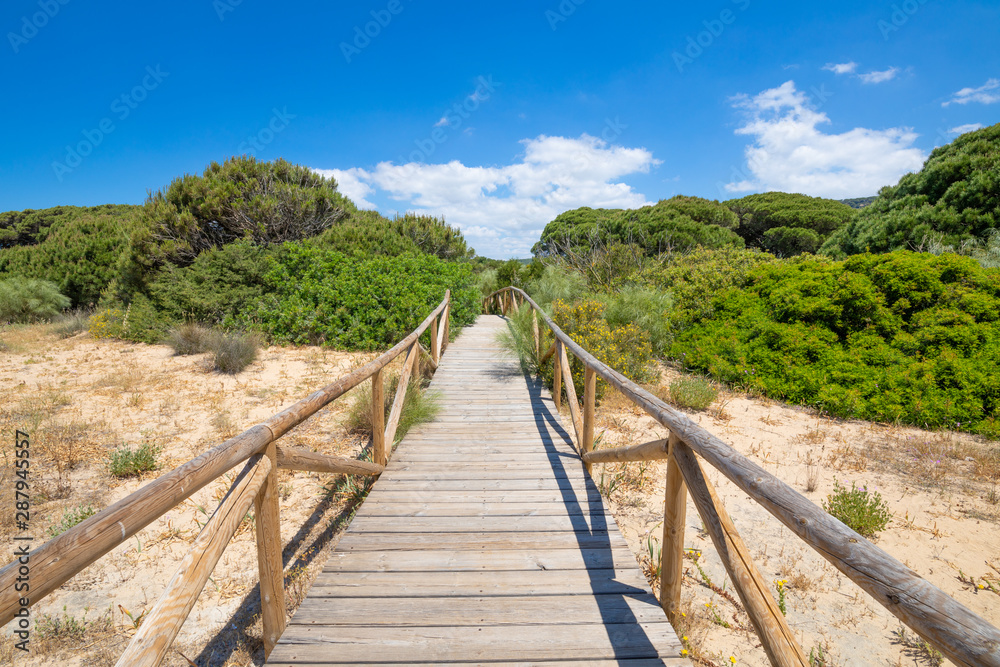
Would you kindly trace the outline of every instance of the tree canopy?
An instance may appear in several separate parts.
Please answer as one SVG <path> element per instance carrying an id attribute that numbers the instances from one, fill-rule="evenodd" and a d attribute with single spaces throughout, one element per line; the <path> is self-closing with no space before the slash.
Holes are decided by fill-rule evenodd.
<path id="1" fill-rule="evenodd" d="M 948 145 L 934 149 L 920 172 L 904 175 L 897 185 L 884 187 L 875 201 L 859 212 L 855 219 L 832 235 L 821 248 L 822 253 L 835 257 L 840 257 L 867 252 L 887 252 L 897 249 L 921 249 L 934 242 L 957 247 L 968 240 L 987 241 L 993 230 L 1000 228 L 1000 123 L 959 136 Z"/>
<path id="2" fill-rule="evenodd" d="M 738 218 L 739 222 L 736 232 L 744 239 L 747 247 L 766 250 L 780 257 L 816 252 L 831 233 L 847 223 L 854 217 L 856 211 L 846 204 L 833 200 L 799 194 L 777 192 L 759 193 L 724 202 Z"/>
<path id="3" fill-rule="evenodd" d="M 585 207 L 565 212 L 546 225 L 540 240 L 533 248 L 533 254 L 541 256 L 562 255 L 570 251 L 578 251 L 619 244 L 636 244 L 649 256 L 672 251 L 686 251 L 700 245 L 707 247 L 719 247 L 725 245 L 743 245 L 742 239 L 730 229 L 737 224 L 736 216 L 719 202 L 695 197 L 677 196 L 640 209 L 593 209 Z"/>

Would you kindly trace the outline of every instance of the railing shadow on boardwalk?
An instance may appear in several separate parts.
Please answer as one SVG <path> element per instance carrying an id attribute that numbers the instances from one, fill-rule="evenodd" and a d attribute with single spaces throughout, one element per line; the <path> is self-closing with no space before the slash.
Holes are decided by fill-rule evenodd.
<path id="1" fill-rule="evenodd" d="M 594 598 L 597 602 L 604 628 L 616 659 L 635 658 L 637 652 L 653 657 L 658 655 L 657 649 L 646 635 L 638 619 L 624 602 L 625 598 L 648 603 L 659 612 L 660 606 L 648 590 L 627 586 L 621 592 L 609 593 L 606 587 L 599 585 L 599 580 L 604 579 L 605 568 L 587 567 Z M 581 500 L 571 485 L 560 485 L 559 489 L 582 553 L 588 551 L 598 553 L 598 564 L 607 563 L 614 573 L 615 562 L 602 498 L 599 490 L 589 475 L 584 475 L 587 498 Z M 564 428 L 557 415 L 553 413 L 551 399 L 547 403 L 543 396 L 544 384 L 527 373 L 522 373 L 528 388 L 535 423 L 557 480 L 569 479 L 566 462 L 570 465 L 579 465 L 580 457 L 558 451 L 551 435 L 553 430 L 563 442 L 572 446 L 572 438 Z M 627 635 L 611 632 L 615 628 L 629 628 L 633 634 Z M 599 513 L 590 510 L 595 506 L 603 508 Z M 629 646 L 621 645 L 624 639 Z M 585 543 L 583 537 L 589 538 Z"/>

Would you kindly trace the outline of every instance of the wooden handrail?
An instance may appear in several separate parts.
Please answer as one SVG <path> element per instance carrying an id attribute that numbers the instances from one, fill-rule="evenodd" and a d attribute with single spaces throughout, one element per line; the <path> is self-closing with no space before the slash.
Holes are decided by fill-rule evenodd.
<path id="1" fill-rule="evenodd" d="M 586 366 L 658 421 L 695 453 L 718 470 L 904 623 L 958 665 L 1000 667 L 1000 631 L 970 610 L 810 501 L 785 483 L 623 375 L 599 361 L 564 333 L 527 294 L 517 288 L 507 286 L 484 299 L 484 305 L 501 302 L 503 293 L 516 293 L 537 312 L 556 338 L 557 346 L 569 351 Z M 562 366 L 556 352 L 556 370 Z"/>
<path id="2" fill-rule="evenodd" d="M 232 468 L 256 456 L 262 457 L 252 478 L 267 477 L 250 496 L 255 508 L 260 571 L 269 581 L 261 581 L 265 652 L 269 653 L 284 623 L 284 607 L 280 553 L 281 549 L 277 511 L 276 472 L 278 467 L 358 474 L 380 474 L 382 467 L 365 462 L 345 460 L 290 448 L 276 448 L 275 441 L 334 400 L 371 378 L 381 406 L 381 375 L 384 368 L 406 350 L 414 358 L 420 336 L 433 325 L 432 345 L 440 355 L 448 343 L 451 294 L 447 289 L 443 300 L 413 332 L 377 358 L 269 418 L 156 479 L 29 553 L 31 568 L 30 596 L 16 589 L 20 563 L 16 560 L 0 569 L 0 626 L 9 623 L 21 608 L 23 599 L 33 606 L 72 577 Z M 147 633 L 159 632 L 156 623 L 147 618 L 143 626 Z M 372 438 L 376 449 L 382 429 L 378 423 Z M 211 546 L 195 540 L 201 549 Z"/>

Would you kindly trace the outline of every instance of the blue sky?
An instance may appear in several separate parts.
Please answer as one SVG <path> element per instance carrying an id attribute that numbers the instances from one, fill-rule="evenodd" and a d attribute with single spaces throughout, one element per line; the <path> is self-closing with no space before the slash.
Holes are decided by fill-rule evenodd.
<path id="1" fill-rule="evenodd" d="M 384 0 L 342 3 L 217 0 L 100 4 L 71 0 L 7 0 L 1 17 L 3 84 L 0 210 L 137 202 L 183 173 L 199 173 L 211 162 L 246 153 L 268 161 L 279 157 L 334 175 L 350 198 L 388 214 L 409 210 L 435 214 L 462 228 L 477 253 L 493 257 L 527 256 L 545 223 L 564 210 L 580 206 L 633 207 L 682 193 L 723 200 L 754 191 L 781 190 L 838 198 L 869 195 L 919 166 L 930 150 L 966 130 L 1000 121 L 1000 2 L 922 1 L 821 3 L 720 0 L 698 4 L 594 0 L 479 2 Z"/>

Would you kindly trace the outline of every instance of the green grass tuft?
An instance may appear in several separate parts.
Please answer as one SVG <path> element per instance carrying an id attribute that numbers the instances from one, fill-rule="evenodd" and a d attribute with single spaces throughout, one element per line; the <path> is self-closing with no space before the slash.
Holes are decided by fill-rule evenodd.
<path id="1" fill-rule="evenodd" d="M 246 369 L 256 359 L 261 343 L 257 335 L 234 332 L 217 335 L 211 345 L 214 352 L 214 369 L 229 374 L 236 374 Z"/>
<path id="2" fill-rule="evenodd" d="M 218 336 L 208 328 L 202 325 L 194 323 L 186 323 L 172 328 L 168 333 L 165 343 L 174 349 L 175 355 L 190 355 L 202 353 L 212 349 L 214 340 Z"/>
<path id="3" fill-rule="evenodd" d="M 159 468 L 158 457 L 162 449 L 148 442 L 143 442 L 134 449 L 127 445 L 121 447 L 112 452 L 108 459 L 108 468 L 111 475 L 120 478 L 137 476 L 144 472 L 155 470 Z"/>
<path id="4" fill-rule="evenodd" d="M 671 403 L 683 409 L 702 410 L 708 408 L 717 397 L 718 389 L 709 381 L 703 378 L 677 378 L 669 384 L 668 397 Z"/>
<path id="5" fill-rule="evenodd" d="M 97 511 L 90 505 L 85 506 L 81 505 L 64 513 L 60 522 L 52 526 L 48 530 L 49 536 L 54 538 L 72 528 L 83 521 L 97 513 Z"/>

